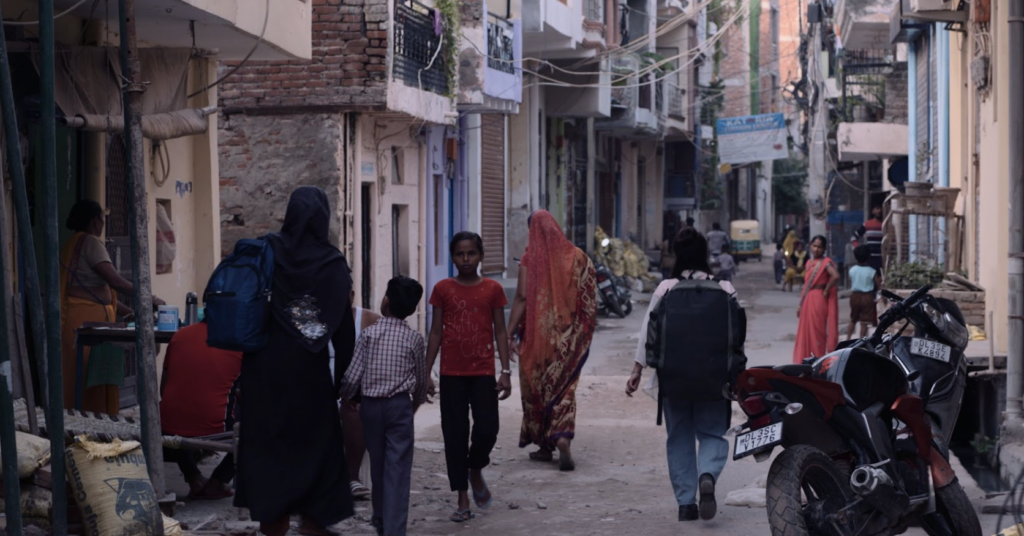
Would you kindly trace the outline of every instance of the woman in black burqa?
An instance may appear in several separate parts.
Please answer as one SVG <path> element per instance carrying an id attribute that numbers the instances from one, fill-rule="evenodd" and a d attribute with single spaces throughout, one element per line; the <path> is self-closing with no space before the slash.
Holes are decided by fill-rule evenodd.
<path id="1" fill-rule="evenodd" d="M 244 355 L 241 378 L 241 426 L 235 506 L 249 508 L 252 519 L 261 523 L 261 532 L 270 536 L 282 536 L 288 531 L 290 514 L 302 515 L 301 534 L 324 534 L 328 527 L 354 515 L 337 406 L 338 394 L 329 372 L 328 340 L 332 342 L 336 353 L 335 379 L 343 376 L 351 360 L 355 334 L 350 301 L 351 275 L 345 256 L 328 241 L 330 212 L 327 196 L 319 188 L 301 187 L 292 193 L 281 232 L 268 235 L 275 261 L 271 305 L 274 320 L 269 323 L 269 341 L 262 350 Z"/>

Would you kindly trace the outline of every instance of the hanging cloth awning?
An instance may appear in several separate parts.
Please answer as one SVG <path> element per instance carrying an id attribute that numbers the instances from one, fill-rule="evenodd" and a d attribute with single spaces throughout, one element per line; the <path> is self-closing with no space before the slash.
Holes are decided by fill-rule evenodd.
<path id="1" fill-rule="evenodd" d="M 172 112 L 146 115 L 142 116 L 142 129 L 144 137 L 153 140 L 167 140 L 185 136 L 204 134 L 208 129 L 207 116 L 216 112 L 219 108 L 213 107 L 199 109 L 189 108 Z M 64 119 L 64 124 L 69 127 L 92 131 L 120 133 L 124 131 L 123 116 L 98 115 L 94 114 L 81 114 Z"/>
<path id="2" fill-rule="evenodd" d="M 95 131 L 123 132 L 123 104 L 121 91 L 122 83 L 119 48 L 76 46 L 72 47 L 59 47 L 55 56 L 55 101 L 65 116 L 64 122 L 69 126 Z M 147 90 L 143 93 L 143 136 L 150 139 L 164 140 L 205 133 L 208 129 L 207 116 L 217 110 L 213 107 L 201 109 L 187 108 L 187 73 L 193 51 L 189 49 L 157 48 L 139 49 L 141 78 Z M 33 62 L 38 72 L 38 50 L 33 46 L 32 54 Z"/>

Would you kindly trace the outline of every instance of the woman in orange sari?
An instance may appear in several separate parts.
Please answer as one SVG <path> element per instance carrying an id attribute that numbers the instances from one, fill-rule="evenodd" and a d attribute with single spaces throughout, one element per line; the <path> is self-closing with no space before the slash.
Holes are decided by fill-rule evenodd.
<path id="1" fill-rule="evenodd" d="M 508 328 L 511 339 L 520 332 L 520 344 L 510 340 L 512 349 L 520 355 L 520 388 L 524 413 L 519 447 L 535 444 L 540 448 L 529 456 L 535 461 L 552 461 L 554 448 L 558 448 L 560 469 L 568 472 L 576 468 L 569 446 L 574 436 L 576 406 L 575 391 L 582 367 L 586 361 L 596 322 L 596 281 L 595 268 L 587 255 L 566 239 L 560 226 L 549 212 L 539 209 L 529 219 L 529 247 L 523 258 Z"/>
<path id="2" fill-rule="evenodd" d="M 813 237 L 810 244 L 811 260 L 807 261 L 805 271 L 805 281 L 801 295 L 801 301 L 797 313 L 799 320 L 793 359 L 794 363 L 801 363 L 803 359 L 810 357 L 820 357 L 835 349 L 838 343 L 838 299 L 836 287 L 839 281 L 839 273 L 833 261 L 824 255 L 827 245 L 827 239 L 821 235 Z"/>
<path id="3" fill-rule="evenodd" d="M 60 258 L 60 278 L 63 394 L 65 408 L 74 408 L 77 377 L 76 329 L 86 322 L 115 322 L 118 314 L 130 314 L 133 310 L 117 302 L 116 291 L 129 295 L 133 293 L 133 284 L 120 276 L 114 268 L 101 237 L 103 232 L 105 212 L 97 202 L 83 199 L 73 206 L 66 221 L 66 227 L 76 233 L 63 247 Z M 115 415 L 119 413 L 119 388 L 115 385 L 99 385 L 83 390 L 82 410 Z M 84 348 L 85 370 L 88 370 L 90 348 Z M 159 305 L 164 303 L 154 296 L 154 304 Z"/>

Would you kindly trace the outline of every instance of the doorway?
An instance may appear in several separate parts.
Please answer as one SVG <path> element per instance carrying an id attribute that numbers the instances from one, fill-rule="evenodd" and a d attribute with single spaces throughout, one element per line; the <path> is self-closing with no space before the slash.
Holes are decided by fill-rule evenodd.
<path id="1" fill-rule="evenodd" d="M 360 257 L 361 255 L 361 290 L 362 308 L 372 309 L 372 243 L 373 229 L 372 222 L 373 200 L 373 183 L 362 183 L 361 188 L 361 213 L 360 223 L 362 231 Z"/>

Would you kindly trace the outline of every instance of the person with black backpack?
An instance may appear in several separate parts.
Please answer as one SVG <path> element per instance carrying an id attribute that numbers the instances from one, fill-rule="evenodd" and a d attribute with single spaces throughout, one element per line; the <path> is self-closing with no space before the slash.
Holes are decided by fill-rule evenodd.
<path id="1" fill-rule="evenodd" d="M 626 386 L 626 395 L 631 396 L 640 388 L 643 367 L 650 366 L 658 372 L 651 376 L 643 390 L 658 401 L 658 425 L 664 413 L 667 435 L 667 454 L 670 477 L 679 507 L 678 521 L 711 520 L 716 514 L 715 485 L 725 465 L 729 451 L 729 443 L 724 437 L 730 425 L 732 403 L 723 396 L 723 388 L 733 382 L 746 365 L 743 347 L 745 341 L 746 319 L 731 283 L 713 278 L 708 263 L 706 238 L 694 229 L 682 229 L 673 242 L 676 260 L 671 279 L 663 281 L 655 291 L 641 329 L 634 367 Z"/>

